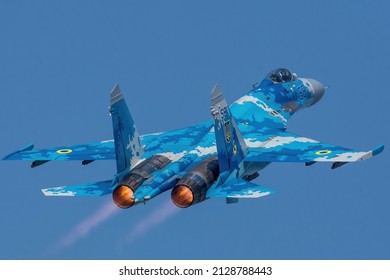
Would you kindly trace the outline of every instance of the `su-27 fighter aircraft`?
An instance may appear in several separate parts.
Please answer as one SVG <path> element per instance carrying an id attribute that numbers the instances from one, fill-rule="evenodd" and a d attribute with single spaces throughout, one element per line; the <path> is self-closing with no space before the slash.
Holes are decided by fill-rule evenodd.
<path id="1" fill-rule="evenodd" d="M 77 185 L 48 188 L 42 190 L 46 196 L 100 196 L 111 194 L 116 205 L 122 208 L 127 208 L 146 201 L 165 191 L 172 189 L 171 198 L 175 205 L 185 208 L 210 198 L 219 197 L 226 198 L 227 203 L 238 202 L 238 198 L 257 198 L 272 194 L 273 190 L 250 182 L 258 176 L 258 172 L 272 162 L 300 162 L 311 165 L 317 162 L 332 162 L 333 169 L 348 163 L 367 159 L 383 151 L 383 144 L 366 153 L 324 143 L 287 132 L 286 125 L 289 119 L 295 112 L 315 104 L 321 99 L 325 91 L 324 86 L 316 80 L 307 78 L 300 78 L 283 68 L 270 72 L 261 83 L 235 102 L 229 106 L 217 85 L 211 91 L 211 120 L 182 129 L 140 136 L 118 85 L 112 90 L 110 112 L 112 117 L 114 140 L 40 150 L 33 150 L 33 145 L 29 145 L 5 157 L 6 160 L 33 160 L 31 167 L 36 167 L 53 160 L 81 160 L 84 166 L 96 160 L 116 160 L 117 172 L 112 180 Z"/>

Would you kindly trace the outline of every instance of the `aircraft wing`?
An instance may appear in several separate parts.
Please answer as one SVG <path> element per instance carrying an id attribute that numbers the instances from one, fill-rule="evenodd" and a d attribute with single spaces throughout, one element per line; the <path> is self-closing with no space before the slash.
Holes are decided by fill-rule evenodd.
<path id="1" fill-rule="evenodd" d="M 113 139 L 108 141 L 96 142 L 84 144 L 65 146 L 61 146 L 47 149 L 33 150 L 34 145 L 32 144 L 20 149 L 13 153 L 3 158 L 3 160 L 26 160 L 39 161 L 62 160 L 106 160 L 115 159 L 115 152 Z"/>
<path id="2" fill-rule="evenodd" d="M 83 144 L 65 146 L 61 146 L 45 149 L 35 149 L 33 144 L 26 146 L 4 157 L 3 160 L 27 160 L 34 161 L 32 168 L 52 160 L 84 160 L 86 164 L 95 160 L 116 160 L 114 140 L 106 140 L 108 141 L 94 142 Z M 140 137 L 147 156 L 153 153 L 176 152 L 180 152 L 184 150 L 189 150 L 211 129 L 211 122 L 210 121 L 181 129 L 158 133 L 144 135 Z"/>
<path id="3" fill-rule="evenodd" d="M 357 151 L 350 149 L 320 142 L 312 139 L 282 131 L 265 141 L 258 141 L 254 135 L 251 136 L 245 139 L 250 151 L 245 160 L 248 162 L 305 162 L 309 165 L 315 162 L 334 162 L 332 168 L 336 168 L 346 163 L 364 160 L 376 155 L 382 152 L 384 148 L 383 144 L 369 151 Z M 263 136 L 259 137 L 260 140 Z"/>

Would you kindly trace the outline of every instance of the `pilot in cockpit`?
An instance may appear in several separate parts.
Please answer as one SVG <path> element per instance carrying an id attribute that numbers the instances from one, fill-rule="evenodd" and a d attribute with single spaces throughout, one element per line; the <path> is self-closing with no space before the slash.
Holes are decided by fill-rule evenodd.
<path id="1" fill-rule="evenodd" d="M 280 68 L 273 71 L 268 74 L 269 79 L 270 79 L 275 83 L 279 83 L 288 82 L 292 81 L 296 79 L 296 76 L 292 74 L 291 73 L 290 71 L 284 68 Z"/>

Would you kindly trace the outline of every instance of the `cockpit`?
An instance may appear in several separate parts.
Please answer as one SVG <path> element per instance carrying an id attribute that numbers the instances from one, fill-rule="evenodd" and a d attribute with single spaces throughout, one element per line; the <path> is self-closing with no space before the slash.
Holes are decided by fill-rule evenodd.
<path id="1" fill-rule="evenodd" d="M 283 68 L 279 68 L 270 72 L 267 76 L 267 78 L 271 80 L 274 84 L 278 83 L 289 82 L 293 81 L 297 79 L 297 77 L 296 75 L 291 73 L 288 69 Z"/>

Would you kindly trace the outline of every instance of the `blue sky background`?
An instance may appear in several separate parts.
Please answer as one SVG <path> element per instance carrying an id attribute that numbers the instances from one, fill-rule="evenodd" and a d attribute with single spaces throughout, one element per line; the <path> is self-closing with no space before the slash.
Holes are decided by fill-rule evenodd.
<path id="1" fill-rule="evenodd" d="M 255 182 L 277 190 L 276 195 L 256 200 L 246 200 L 234 205 L 226 205 L 224 200 L 209 200 L 184 210 L 171 207 L 169 191 L 148 203 L 128 210 L 117 210 L 111 206 L 111 197 L 93 198 L 45 198 L 39 189 L 46 187 L 111 179 L 115 171 L 115 161 L 97 162 L 82 167 L 80 162 L 52 162 L 31 170 L 29 162 L 0 162 L 1 185 L 0 206 L 0 259 L 390 259 L 390 195 L 388 150 L 390 142 L 389 116 L 390 92 L 389 86 L 390 6 L 386 1 L 312 1 L 98 1 L 3 1 L 0 5 L 0 91 L 1 95 L 0 126 L 1 136 L 0 155 L 3 156 L 31 142 L 39 148 L 112 139 L 111 121 L 108 112 L 110 90 L 118 81 L 141 134 L 180 128 L 209 118 L 209 94 L 214 84 L 218 82 L 228 101 L 232 103 L 275 67 L 287 67 L 302 77 L 310 77 L 330 86 L 321 102 L 297 114 L 290 120 L 288 131 L 326 142 L 356 149 L 368 150 L 383 142 L 386 146 L 384 153 L 373 159 L 331 170 L 329 164 L 317 164 L 308 168 L 302 164 L 278 163 L 270 165 Z"/>

